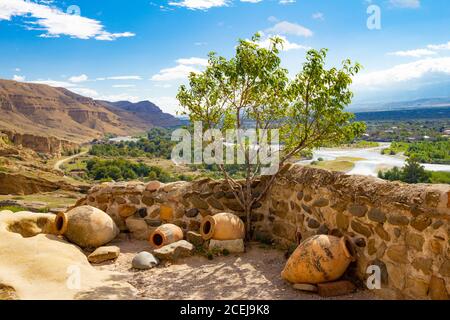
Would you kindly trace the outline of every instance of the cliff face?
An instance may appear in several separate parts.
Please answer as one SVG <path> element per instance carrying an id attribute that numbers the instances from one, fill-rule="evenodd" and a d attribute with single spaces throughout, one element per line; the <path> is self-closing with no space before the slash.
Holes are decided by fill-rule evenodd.
<path id="1" fill-rule="evenodd" d="M 35 152 L 42 153 L 50 154 L 56 156 L 61 156 L 64 151 L 70 151 L 78 148 L 80 146 L 78 144 L 65 140 L 59 139 L 55 137 L 43 136 L 39 136 L 31 134 L 23 134 L 11 131 L 2 131 L 15 146 L 20 146 L 34 150 Z"/>
<path id="2" fill-rule="evenodd" d="M 129 135 L 147 130 L 154 126 L 170 126 L 178 124 L 178 120 L 172 116 L 164 113 L 157 107 L 149 102 L 141 103 L 139 109 L 116 107 L 111 103 L 94 100 L 74 93 L 64 88 L 56 88 L 45 85 L 27 83 L 5 80 L 0 80 L 0 131 L 10 132 L 11 139 L 14 143 L 21 144 L 34 150 L 41 152 L 57 153 L 70 143 L 84 143 L 103 136 L 107 133 L 119 135 Z M 146 108 L 151 104 L 153 108 Z"/>

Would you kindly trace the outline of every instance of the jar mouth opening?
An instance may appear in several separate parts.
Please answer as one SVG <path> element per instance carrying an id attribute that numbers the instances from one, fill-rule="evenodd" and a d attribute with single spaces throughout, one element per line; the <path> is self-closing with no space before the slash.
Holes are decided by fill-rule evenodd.
<path id="1" fill-rule="evenodd" d="M 346 236 L 342 238 L 341 242 L 344 252 L 347 257 L 353 261 L 357 260 L 356 259 L 356 253 L 352 242 L 349 237 Z"/>
<path id="2" fill-rule="evenodd" d="M 208 240 L 212 238 L 214 233 L 215 221 L 213 217 L 209 216 L 205 217 L 201 224 L 200 228 L 200 232 L 204 240 Z"/>

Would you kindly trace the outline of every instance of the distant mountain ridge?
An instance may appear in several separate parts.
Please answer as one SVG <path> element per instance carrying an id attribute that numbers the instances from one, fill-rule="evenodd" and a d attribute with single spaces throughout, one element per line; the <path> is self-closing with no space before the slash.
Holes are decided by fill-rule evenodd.
<path id="1" fill-rule="evenodd" d="M 428 98 L 405 101 L 401 101 L 382 103 L 356 103 L 349 106 L 346 110 L 353 112 L 362 112 L 385 111 L 407 110 L 414 109 L 439 108 L 446 107 L 450 107 L 450 97 L 447 98 Z"/>
<path id="2" fill-rule="evenodd" d="M 113 106 L 131 113 L 137 116 L 141 119 L 149 122 L 159 126 L 168 127 L 179 126 L 182 122 L 175 117 L 167 113 L 162 112 L 162 110 L 155 104 L 149 101 L 142 101 L 135 103 L 129 101 L 125 101 L 111 102 L 101 101 L 105 103 Z"/>
<path id="3" fill-rule="evenodd" d="M 152 103 L 147 101 L 140 102 L 135 104 L 127 101 L 115 102 L 98 101 L 75 93 L 65 88 L 57 88 L 46 85 L 20 82 L 0 79 L 0 132 L 8 132 L 9 136 L 15 134 L 26 134 L 38 137 L 51 137 L 79 144 L 90 141 L 93 139 L 102 137 L 107 133 L 119 135 L 130 135 L 144 131 L 156 126 L 171 126 L 179 124 L 179 120 L 169 114 L 163 113 L 159 107 Z"/>

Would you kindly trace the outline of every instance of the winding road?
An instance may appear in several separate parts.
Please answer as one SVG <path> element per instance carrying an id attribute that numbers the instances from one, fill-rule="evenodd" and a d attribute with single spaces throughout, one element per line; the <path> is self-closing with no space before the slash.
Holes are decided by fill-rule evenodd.
<path id="1" fill-rule="evenodd" d="M 76 158 L 84 155 L 88 153 L 88 151 L 84 151 L 82 152 L 81 152 L 72 156 L 59 160 L 54 164 L 53 169 L 55 170 L 62 171 L 60 167 L 64 164 L 64 163 Z"/>

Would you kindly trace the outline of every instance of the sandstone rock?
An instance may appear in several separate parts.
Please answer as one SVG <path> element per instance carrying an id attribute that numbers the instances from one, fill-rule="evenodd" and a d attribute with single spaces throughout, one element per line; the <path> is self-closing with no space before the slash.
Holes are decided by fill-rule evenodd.
<path id="1" fill-rule="evenodd" d="M 146 190 L 152 192 L 156 191 L 161 187 L 161 183 L 158 181 L 152 181 L 148 183 L 145 189 Z"/>
<path id="2" fill-rule="evenodd" d="M 406 236 L 405 241 L 406 244 L 411 247 L 417 250 L 418 251 L 422 251 L 425 240 L 420 234 L 410 233 L 409 232 Z"/>
<path id="3" fill-rule="evenodd" d="M 308 222 L 308 227 L 314 229 L 316 229 L 320 227 L 320 223 L 317 220 L 310 218 Z"/>
<path id="4" fill-rule="evenodd" d="M 432 276 L 430 280 L 429 287 L 429 297 L 433 300 L 450 300 L 450 298 L 446 288 L 445 281 L 444 279 L 434 276 Z"/>
<path id="5" fill-rule="evenodd" d="M 134 195 L 133 195 L 129 197 L 131 203 L 136 205 L 140 205 L 141 202 L 139 197 Z"/>
<path id="6" fill-rule="evenodd" d="M 388 248 L 386 254 L 391 260 L 397 263 L 403 264 L 407 264 L 408 262 L 408 255 L 406 246 L 400 245 L 395 245 Z"/>
<path id="7" fill-rule="evenodd" d="M 401 226 L 405 226 L 409 224 L 409 220 L 407 217 L 399 215 L 391 215 L 390 217 L 389 215 L 388 221 L 390 224 L 395 225 Z"/>
<path id="8" fill-rule="evenodd" d="M 214 197 L 210 197 L 207 201 L 210 206 L 218 210 L 224 210 L 224 206 L 222 205 L 220 201 L 219 201 L 215 198 Z"/>
<path id="9" fill-rule="evenodd" d="M 191 197 L 190 196 L 189 200 L 193 205 L 195 207 L 199 209 L 203 209 L 205 210 L 209 208 L 209 206 L 204 200 L 199 197 L 195 195 Z"/>
<path id="10" fill-rule="evenodd" d="M 305 204 L 301 204 L 302 207 L 304 211 L 310 214 L 312 213 L 312 211 L 310 207 L 309 206 Z"/>
<path id="11" fill-rule="evenodd" d="M 376 208 L 372 208 L 369 212 L 368 214 L 368 218 L 373 221 L 376 222 L 382 223 L 386 222 L 387 219 L 386 216 L 380 209 Z"/>
<path id="12" fill-rule="evenodd" d="M 195 208 L 194 208 L 187 210 L 185 214 L 187 217 L 191 218 L 195 218 L 199 213 L 200 212 L 199 209 Z"/>
<path id="13" fill-rule="evenodd" d="M 421 231 L 425 230 L 428 226 L 430 226 L 432 222 L 431 218 L 423 216 L 418 216 L 414 218 L 413 218 L 411 222 L 411 226 L 416 229 L 416 230 Z"/>
<path id="14" fill-rule="evenodd" d="M 194 246 L 199 247 L 203 245 L 205 241 L 200 233 L 192 231 L 188 231 L 186 235 L 186 240 L 194 245 Z"/>
<path id="15" fill-rule="evenodd" d="M 211 239 L 209 245 L 209 249 L 212 250 L 218 250 L 222 252 L 222 251 L 226 250 L 230 253 L 243 253 L 245 250 L 244 243 L 243 239 L 229 240 L 217 240 Z"/>
<path id="16" fill-rule="evenodd" d="M 174 243 L 170 244 L 158 249 L 154 250 L 154 255 L 158 258 L 162 260 L 176 260 L 180 258 L 191 256 L 194 251 L 194 246 L 190 243 L 184 240 L 181 240 Z"/>
<path id="17" fill-rule="evenodd" d="M 300 192 L 297 192 L 297 199 L 301 201 L 302 200 L 304 195 L 302 191 L 298 191 Z"/>
<path id="18" fill-rule="evenodd" d="M 154 198 L 150 195 L 148 195 L 144 194 L 142 198 L 142 201 L 145 205 L 150 206 L 151 206 L 155 204 L 155 202 Z"/>
<path id="19" fill-rule="evenodd" d="M 374 239 L 370 239 L 368 242 L 368 246 L 367 247 L 368 253 L 369 255 L 373 255 L 377 252 L 377 248 L 375 246 L 375 241 Z"/>
<path id="20" fill-rule="evenodd" d="M 19 297 L 16 292 L 14 288 L 10 286 L 4 285 L 0 283 L 0 301 L 11 300 L 19 300 Z"/>
<path id="21" fill-rule="evenodd" d="M 116 246 L 104 246 L 98 248 L 88 256 L 88 260 L 92 263 L 101 263 L 109 260 L 113 260 L 117 258 L 119 256 L 120 252 L 120 248 Z"/>
<path id="22" fill-rule="evenodd" d="M 408 277 L 406 280 L 405 289 L 404 289 L 406 294 L 417 299 L 418 298 L 423 298 L 427 297 L 429 288 L 429 284 L 421 279 Z"/>
<path id="23" fill-rule="evenodd" d="M 386 241 L 390 241 L 390 236 L 388 232 L 384 230 L 383 226 L 380 224 L 379 224 L 375 227 L 375 231 L 378 236 L 382 239 Z"/>
<path id="24" fill-rule="evenodd" d="M 370 228 L 354 220 L 352 220 L 351 225 L 352 229 L 356 232 L 363 235 L 368 238 L 372 235 Z"/>
<path id="25" fill-rule="evenodd" d="M 139 253 L 133 258 L 132 263 L 132 267 L 136 269 L 145 270 L 150 269 L 158 265 L 159 264 L 159 260 L 152 255 L 151 253 L 144 251 Z"/>
<path id="26" fill-rule="evenodd" d="M 130 217 L 126 219 L 126 223 L 127 227 L 132 234 L 133 238 L 139 240 L 148 240 L 150 235 L 150 230 L 145 220 L 143 219 L 138 218 L 134 217 Z"/>
<path id="27" fill-rule="evenodd" d="M 293 226 L 289 224 L 285 223 L 281 221 L 275 221 L 273 224 L 273 232 L 276 236 L 293 241 L 297 240 L 296 239 L 296 228 Z"/>
<path id="28" fill-rule="evenodd" d="M 160 219 L 162 220 L 169 221 L 173 220 L 173 210 L 171 207 L 163 205 L 161 205 L 160 208 Z"/>
<path id="29" fill-rule="evenodd" d="M 348 211 L 354 216 L 359 217 L 364 217 L 367 212 L 367 206 L 363 205 L 356 204 L 352 204 L 348 207 Z"/>
<path id="30" fill-rule="evenodd" d="M 336 223 L 338 228 L 343 230 L 345 231 L 348 229 L 349 225 L 349 219 L 346 215 L 342 213 L 338 213 L 336 216 Z"/>
<path id="31" fill-rule="evenodd" d="M 318 284 L 318 294 L 322 297 L 332 297 L 346 295 L 352 293 L 356 291 L 356 286 L 352 283 L 351 282 L 342 280 L 342 281 L 331 282 Z"/>
<path id="32" fill-rule="evenodd" d="M 436 230 L 440 228 L 444 223 L 442 220 L 437 220 L 437 221 L 433 223 L 432 228 Z"/>
<path id="33" fill-rule="evenodd" d="M 440 241 L 436 239 L 432 239 L 430 242 L 430 246 L 431 250 L 434 254 L 439 255 L 441 254 L 443 249 L 442 250 L 442 245 Z"/>
<path id="34" fill-rule="evenodd" d="M 317 286 L 316 285 L 308 284 L 293 284 L 293 288 L 297 290 L 311 292 L 317 292 L 318 290 Z"/>
<path id="35" fill-rule="evenodd" d="M 323 207 L 328 206 L 329 202 L 327 199 L 323 198 L 320 198 L 316 200 L 312 203 L 312 206 L 319 207 Z"/>
<path id="36" fill-rule="evenodd" d="M 450 261 L 449 259 L 445 259 L 440 268 L 439 271 L 440 274 L 445 277 L 450 277 Z"/>
<path id="37" fill-rule="evenodd" d="M 201 224 L 201 222 L 197 220 L 190 220 L 189 222 L 188 229 L 191 231 L 196 231 L 200 230 Z"/>
<path id="38" fill-rule="evenodd" d="M 118 212 L 121 217 L 126 218 L 132 216 L 137 210 L 136 206 L 125 204 L 124 205 L 120 205 L 118 209 Z"/>
<path id="39" fill-rule="evenodd" d="M 433 260 L 431 259 L 426 258 L 422 258 L 418 257 L 413 260 L 412 265 L 415 269 L 422 271 L 424 274 L 429 275 L 430 275 L 432 270 Z"/>

